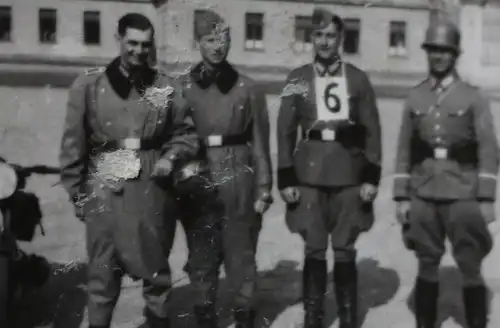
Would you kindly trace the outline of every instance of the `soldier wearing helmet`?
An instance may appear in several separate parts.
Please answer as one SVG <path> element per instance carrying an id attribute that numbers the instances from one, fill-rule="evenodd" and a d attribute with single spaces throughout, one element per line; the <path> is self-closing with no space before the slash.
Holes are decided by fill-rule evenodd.
<path id="1" fill-rule="evenodd" d="M 405 105 L 398 144 L 393 196 L 397 204 L 397 218 L 403 226 L 403 239 L 407 248 L 414 252 L 419 261 L 418 272 L 415 287 L 415 311 L 418 328 L 434 328 L 437 315 L 437 301 L 439 293 L 438 274 L 440 261 L 445 251 L 445 237 L 449 237 L 454 258 L 463 276 L 463 291 L 466 319 L 470 328 L 485 328 L 487 324 L 486 290 L 481 273 L 481 263 L 492 248 L 492 238 L 488 229 L 488 223 L 494 220 L 494 206 L 498 165 L 498 147 L 488 101 L 477 88 L 463 81 L 457 73 L 456 64 L 460 54 L 460 34 L 456 26 L 448 22 L 441 21 L 429 26 L 423 48 L 427 54 L 429 69 L 429 77 L 410 91 Z"/>

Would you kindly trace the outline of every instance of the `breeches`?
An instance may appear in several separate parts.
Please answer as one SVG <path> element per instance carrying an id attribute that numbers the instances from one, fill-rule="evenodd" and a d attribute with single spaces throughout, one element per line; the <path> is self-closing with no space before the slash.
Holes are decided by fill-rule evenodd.
<path id="1" fill-rule="evenodd" d="M 445 238 L 448 237 L 452 247 L 452 254 L 463 276 L 465 285 L 473 285 L 482 284 L 481 269 L 482 261 L 492 249 L 493 243 L 492 238 L 485 221 L 481 213 L 477 202 L 472 200 L 462 200 L 447 202 L 428 201 L 420 198 L 414 198 L 411 202 L 411 210 L 409 216 L 409 224 L 403 235 L 406 245 L 414 251 L 419 261 L 419 277 L 429 281 L 438 281 L 438 274 L 440 261 L 445 252 Z"/>
<path id="2" fill-rule="evenodd" d="M 298 232 L 305 241 L 305 257 L 321 260 L 325 260 L 328 246 L 328 239 L 330 235 L 336 261 L 343 262 L 350 262 L 355 260 L 356 255 L 355 244 L 360 234 L 370 229 L 374 221 L 372 204 L 363 203 L 360 197 L 360 186 L 336 188 L 321 188 L 300 186 L 300 200 L 299 204 L 287 206 L 287 224 L 292 232 Z"/>

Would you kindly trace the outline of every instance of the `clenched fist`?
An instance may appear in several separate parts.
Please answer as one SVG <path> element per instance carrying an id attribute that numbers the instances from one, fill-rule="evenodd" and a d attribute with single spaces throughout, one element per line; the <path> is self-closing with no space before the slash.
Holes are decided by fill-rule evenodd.
<path id="1" fill-rule="evenodd" d="M 265 213 L 273 203 L 273 198 L 272 196 L 269 192 L 265 191 L 267 192 L 262 192 L 257 200 L 254 205 L 254 208 L 255 212 L 261 215 Z"/>
<path id="2" fill-rule="evenodd" d="M 493 202 L 480 202 L 479 205 L 480 210 L 483 217 L 487 224 L 489 224 L 495 221 L 495 207 Z"/>
<path id="3" fill-rule="evenodd" d="M 399 223 L 403 225 L 404 224 L 408 222 L 408 218 L 409 212 L 411 208 L 411 202 L 409 201 L 400 201 L 397 203 L 396 210 L 396 217 Z"/>
<path id="4" fill-rule="evenodd" d="M 162 177 L 166 177 L 170 175 L 173 170 L 174 166 L 172 160 L 163 158 L 159 160 L 158 161 L 155 165 L 152 175 L 153 178 Z"/>
<path id="5" fill-rule="evenodd" d="M 370 203 L 374 201 L 376 197 L 378 192 L 378 188 L 372 184 L 364 183 L 361 187 L 360 192 L 360 196 L 363 201 L 363 202 Z"/>
<path id="6" fill-rule="evenodd" d="M 280 194 L 283 200 L 288 204 L 292 204 L 296 203 L 300 201 L 300 192 L 298 188 L 296 187 L 288 187 L 281 190 L 280 189 Z"/>

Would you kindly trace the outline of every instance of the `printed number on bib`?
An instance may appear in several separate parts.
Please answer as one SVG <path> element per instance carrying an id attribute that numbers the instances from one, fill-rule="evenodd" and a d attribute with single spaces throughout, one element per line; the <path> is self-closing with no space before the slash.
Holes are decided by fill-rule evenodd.
<path id="1" fill-rule="evenodd" d="M 315 79 L 316 101 L 317 119 L 324 121 L 345 121 L 349 119 L 349 114 L 350 110 L 349 105 L 349 98 L 346 81 L 344 77 L 318 77 Z"/>
<path id="2" fill-rule="evenodd" d="M 340 100 L 336 94 L 334 93 L 334 89 L 338 87 L 337 83 L 333 82 L 326 86 L 325 90 L 324 91 L 324 102 L 326 107 L 330 112 L 334 113 L 338 113 L 341 109 L 341 104 Z"/>

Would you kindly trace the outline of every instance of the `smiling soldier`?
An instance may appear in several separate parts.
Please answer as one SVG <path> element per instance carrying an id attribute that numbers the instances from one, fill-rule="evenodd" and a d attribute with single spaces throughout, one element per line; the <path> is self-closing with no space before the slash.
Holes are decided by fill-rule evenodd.
<path id="1" fill-rule="evenodd" d="M 381 172 L 381 142 L 379 116 L 373 89 L 366 74 L 354 66 L 343 62 L 339 55 L 339 47 L 343 38 L 343 22 L 339 17 L 324 9 L 316 9 L 313 13 L 313 29 L 312 38 L 316 56 L 313 63 L 301 67 L 290 73 L 282 97 L 278 120 L 278 187 L 287 206 L 287 222 L 291 232 L 299 232 L 305 243 L 305 261 L 303 275 L 303 296 L 305 312 L 305 327 L 310 328 L 322 327 L 324 300 L 327 282 L 327 268 L 326 253 L 330 234 L 335 257 L 334 278 L 340 328 L 357 328 L 357 274 L 355 242 L 361 233 L 370 229 L 374 220 L 372 204 L 376 196 Z M 302 132 L 302 137 L 297 146 L 298 127 Z"/>
<path id="2" fill-rule="evenodd" d="M 154 31 L 150 21 L 140 14 L 127 14 L 119 20 L 117 38 L 121 54 L 105 68 L 88 70 L 85 74 L 77 78 L 70 89 L 60 155 L 62 169 L 61 180 L 74 203 L 79 216 L 85 221 L 87 230 L 88 272 L 88 314 L 91 328 L 109 328 L 114 308 L 120 294 L 121 279 L 124 274 L 143 280 L 143 293 L 146 303 L 145 313 L 148 328 L 169 328 L 167 313 L 171 283 L 168 257 L 173 241 L 177 217 L 173 214 L 174 201 L 169 188 L 162 183 L 156 183 L 151 177 L 161 178 L 169 175 L 176 161 L 196 154 L 199 148 L 198 140 L 179 86 L 169 77 L 151 68 L 148 63 L 154 49 Z"/>
<path id="3" fill-rule="evenodd" d="M 460 53 L 460 35 L 457 27 L 450 23 L 441 21 L 429 26 L 423 48 L 427 54 L 429 66 L 429 77 L 410 91 L 404 109 L 396 161 L 396 175 L 394 183 L 394 198 L 397 203 L 397 218 L 404 226 L 403 233 L 406 246 L 415 252 L 419 262 L 418 276 L 415 288 L 415 307 L 417 328 L 434 328 L 436 323 L 439 288 L 439 265 L 445 250 L 445 236 L 449 237 L 453 250 L 453 255 L 463 276 L 463 295 L 468 328 L 485 328 L 487 324 L 487 297 L 481 272 L 482 261 L 492 248 L 492 239 L 486 223 L 494 220 L 494 205 L 498 164 L 498 152 L 497 141 L 488 102 L 477 88 L 461 80 L 456 71 L 456 63 Z"/>
<path id="4" fill-rule="evenodd" d="M 188 102 L 193 111 L 193 119 L 198 133 L 203 140 L 202 157 L 207 163 L 212 189 L 206 196 L 211 198 L 214 192 L 221 209 L 213 213 L 201 206 L 193 207 L 190 198 L 183 202 L 183 224 L 186 231 L 190 255 L 187 267 L 192 282 L 197 286 L 201 296 L 197 301 L 195 310 L 200 327 L 216 327 L 215 297 L 220 265 L 223 260 L 230 290 L 234 297 L 233 308 L 237 328 L 249 328 L 254 326 L 255 310 L 255 288 L 257 273 L 255 257 L 262 216 L 271 204 L 272 174 L 269 146 L 269 120 L 264 94 L 258 91 L 254 82 L 237 71 L 227 60 L 231 42 L 229 27 L 218 14 L 208 10 L 202 12 L 195 23 L 196 36 L 203 60 L 190 71 L 183 81 Z M 216 233 L 207 229 L 221 227 L 220 249 L 214 237 Z"/>

